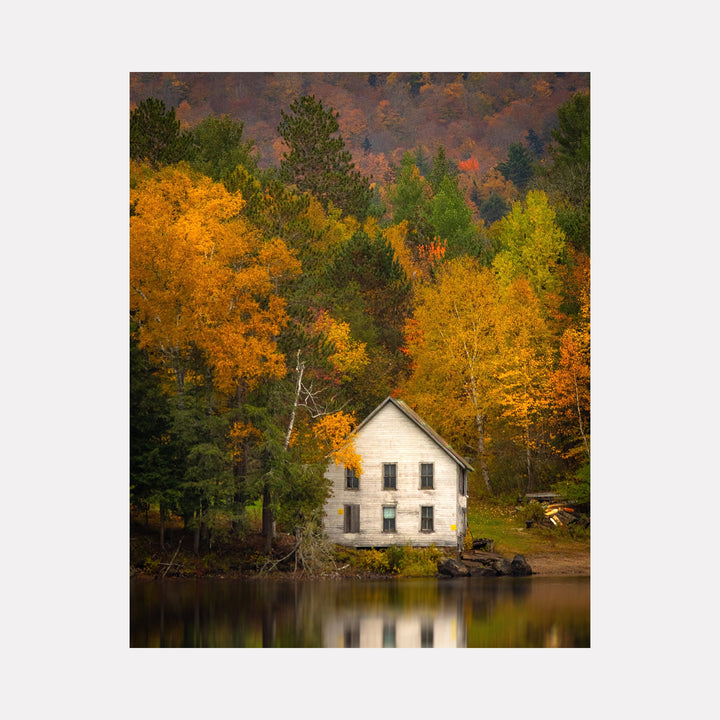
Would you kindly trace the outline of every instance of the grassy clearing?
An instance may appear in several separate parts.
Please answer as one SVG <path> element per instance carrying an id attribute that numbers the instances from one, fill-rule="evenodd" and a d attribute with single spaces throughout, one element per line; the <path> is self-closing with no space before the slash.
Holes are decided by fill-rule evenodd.
<path id="1" fill-rule="evenodd" d="M 512 505 L 496 505 L 485 502 L 478 501 L 470 504 L 468 511 L 468 524 L 472 539 L 487 538 L 493 539 L 495 552 L 505 556 L 522 555 L 575 553 L 590 550 L 590 530 L 571 530 L 564 528 L 550 528 L 538 527 L 526 528 L 524 520 Z"/>

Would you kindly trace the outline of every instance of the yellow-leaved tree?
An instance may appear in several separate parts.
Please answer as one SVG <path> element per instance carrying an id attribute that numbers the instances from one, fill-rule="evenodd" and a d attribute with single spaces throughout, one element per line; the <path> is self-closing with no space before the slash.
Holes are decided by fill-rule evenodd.
<path id="1" fill-rule="evenodd" d="M 518 278 L 502 289 L 498 310 L 497 333 L 499 348 L 499 357 L 497 367 L 497 384 L 494 395 L 500 408 L 500 414 L 518 432 L 518 444 L 524 448 L 527 477 L 526 491 L 533 490 L 533 453 L 539 449 L 540 434 L 537 429 L 547 416 L 550 405 L 550 384 L 552 373 L 552 339 L 541 311 L 540 302 L 525 278 Z"/>
<path id="2" fill-rule="evenodd" d="M 341 380 L 347 380 L 357 375 L 370 362 L 366 349 L 366 343 L 353 339 L 349 324 L 341 320 L 336 320 L 326 311 L 321 311 L 315 325 L 315 330 L 321 334 L 332 347 L 332 351 L 328 358 Z"/>
<path id="3" fill-rule="evenodd" d="M 590 454 L 590 275 L 589 265 L 579 266 L 578 273 L 585 278 L 579 290 L 579 314 L 564 331 L 560 341 L 558 366 L 552 378 L 552 388 L 557 420 L 564 435 L 571 439 L 564 451 L 567 457 L 582 457 L 588 461 Z"/>
<path id="4" fill-rule="evenodd" d="M 499 249 L 492 263 L 500 284 L 506 287 L 519 278 L 525 278 L 540 301 L 544 314 L 554 316 L 558 303 L 558 295 L 562 287 L 561 264 L 566 246 L 564 233 L 557 224 L 555 211 L 542 191 L 533 190 L 528 193 L 524 203 L 514 202 L 511 212 L 492 226 Z"/>
<path id="5" fill-rule="evenodd" d="M 139 345 L 173 372 L 178 393 L 182 393 L 194 354 L 199 352 L 211 373 L 213 386 L 220 392 L 233 394 L 240 385 L 250 388 L 266 377 L 282 377 L 285 372 L 284 356 L 277 348 L 276 337 L 287 321 L 285 302 L 277 292 L 278 280 L 300 273 L 300 264 L 281 239 L 266 240 L 246 222 L 242 215 L 244 201 L 239 193 L 229 193 L 224 186 L 181 166 L 171 166 L 139 178 L 131 189 L 130 248 L 130 306 L 138 331 Z"/>
<path id="6" fill-rule="evenodd" d="M 486 451 L 488 416 L 495 402 L 499 356 L 498 336 L 496 327 L 499 301 L 499 288 L 494 274 L 489 268 L 482 268 L 471 258 L 463 256 L 440 265 L 435 282 L 417 289 L 414 319 L 408 325 L 406 350 L 411 359 L 413 370 L 410 378 L 401 391 L 409 403 L 461 452 L 471 451 L 477 454 L 484 483 L 488 492 L 492 491 Z"/>

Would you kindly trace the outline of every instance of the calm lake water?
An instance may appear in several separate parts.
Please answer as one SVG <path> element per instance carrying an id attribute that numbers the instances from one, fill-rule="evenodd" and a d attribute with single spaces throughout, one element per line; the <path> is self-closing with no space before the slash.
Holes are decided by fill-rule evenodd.
<path id="1" fill-rule="evenodd" d="M 286 581 L 209 579 L 195 580 L 130 580 L 130 647 L 261 648 L 377 648 L 590 647 L 590 577 L 532 577 L 524 578 L 415 579 Z"/>

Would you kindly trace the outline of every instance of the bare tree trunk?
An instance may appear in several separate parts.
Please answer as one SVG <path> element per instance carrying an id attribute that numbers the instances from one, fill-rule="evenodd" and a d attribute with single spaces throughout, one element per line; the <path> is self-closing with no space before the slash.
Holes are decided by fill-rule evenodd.
<path id="1" fill-rule="evenodd" d="M 246 439 L 242 448 L 242 459 L 239 460 L 234 456 L 232 468 L 235 487 L 234 498 L 236 517 L 232 520 L 231 525 L 233 533 L 238 533 L 242 526 L 240 520 L 245 516 L 244 494 L 240 489 L 247 478 L 248 472 L 248 443 Z M 236 389 L 235 402 L 236 407 L 240 408 L 242 403 L 244 388 L 242 383 L 239 383 Z"/>
<path id="2" fill-rule="evenodd" d="M 575 373 L 573 373 L 573 378 L 575 390 L 578 416 L 579 427 L 580 431 L 583 441 L 586 453 L 589 457 L 590 451 L 588 442 L 584 431 L 581 411 L 579 394 L 579 390 L 577 381 L 577 377 Z"/>
<path id="3" fill-rule="evenodd" d="M 160 502 L 159 508 L 160 518 L 160 545 L 161 551 L 165 549 L 164 539 L 165 541 L 165 508 L 164 503 Z"/>
<path id="4" fill-rule="evenodd" d="M 302 386 L 302 381 L 304 372 L 305 364 L 304 362 L 300 363 L 300 350 L 298 350 L 296 358 L 296 371 L 298 375 L 295 391 L 295 395 L 290 418 L 285 438 L 284 446 L 285 452 L 288 449 L 293 429 Z"/>
<path id="5" fill-rule="evenodd" d="M 533 487 L 531 467 L 531 451 L 530 447 L 529 424 L 526 424 L 525 429 L 525 445 L 526 453 L 527 475 L 527 492 L 531 492 Z"/>
<path id="6" fill-rule="evenodd" d="M 490 482 L 490 478 L 486 458 L 484 431 L 485 413 L 476 412 L 476 423 L 478 431 L 478 453 L 482 475 L 486 488 L 489 493 L 492 493 L 492 488 Z"/>
<path id="7" fill-rule="evenodd" d="M 305 367 L 305 363 L 300 361 L 300 350 L 298 350 L 296 356 L 296 364 L 297 380 L 295 388 L 295 394 L 284 442 L 284 452 L 288 450 L 292 433 L 294 426 L 298 406 L 302 389 L 302 381 Z M 266 553 L 269 554 L 272 550 L 272 543 L 274 536 L 274 519 L 271 507 L 271 499 L 269 487 L 266 482 L 263 493 L 262 532 L 266 539 L 265 546 Z"/>
<path id="8" fill-rule="evenodd" d="M 195 556 L 199 555 L 200 539 L 201 523 L 202 525 L 201 517 L 202 513 L 201 510 L 195 512 L 195 522 L 193 542 L 193 548 Z"/>
<path id="9" fill-rule="evenodd" d="M 262 532 L 266 539 L 265 546 L 265 551 L 268 555 L 272 550 L 272 545 L 274 534 L 274 519 L 270 503 L 271 501 L 269 488 L 266 482 L 263 492 L 262 526 Z"/>

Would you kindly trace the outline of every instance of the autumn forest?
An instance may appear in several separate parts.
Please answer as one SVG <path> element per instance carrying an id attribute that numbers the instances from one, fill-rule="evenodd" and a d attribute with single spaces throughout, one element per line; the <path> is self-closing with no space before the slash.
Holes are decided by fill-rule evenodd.
<path id="1" fill-rule="evenodd" d="M 173 515 L 194 532 L 196 553 L 209 547 L 216 527 L 246 532 L 248 509 L 257 507 L 270 542 L 275 528 L 298 537 L 320 535 L 327 458 L 362 470 L 362 460 L 346 442 L 349 432 L 389 394 L 403 399 L 473 465 L 470 496 L 515 497 L 551 489 L 576 502 L 590 501 L 590 82 L 588 73 L 416 73 L 135 73 L 130 75 L 130 500 L 135 509 L 157 508 L 162 521 Z"/>

